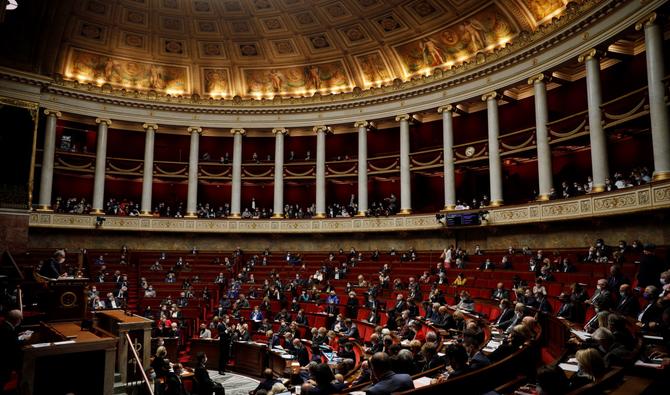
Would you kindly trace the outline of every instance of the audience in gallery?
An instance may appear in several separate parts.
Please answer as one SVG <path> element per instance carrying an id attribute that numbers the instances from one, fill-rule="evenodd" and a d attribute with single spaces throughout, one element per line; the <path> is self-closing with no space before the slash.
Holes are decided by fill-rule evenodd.
<path id="1" fill-rule="evenodd" d="M 329 253 L 322 262 L 318 276 L 309 275 L 302 262 L 285 264 L 298 272 L 289 277 L 274 270 L 265 278 L 258 276 L 254 280 L 254 271 L 273 256 L 267 248 L 262 254 L 245 254 L 239 249 L 226 256 L 212 259 L 211 264 L 223 270 L 214 278 L 200 279 L 188 270 L 190 256 L 167 257 L 166 253 L 158 254 L 151 269 L 164 275 L 168 274 L 183 288 L 176 294 L 161 294 L 161 285 L 154 286 L 140 276 L 139 286 L 148 302 L 157 296 L 163 299 L 155 311 L 150 304 L 144 306 L 144 315 L 156 321 L 155 337 L 177 337 L 181 345 L 186 344 L 186 320 L 181 313 L 183 307 L 197 304 L 204 298 L 192 291 L 192 285 L 202 282 L 223 291 L 218 304 L 196 332 L 202 338 L 218 338 L 221 329 L 230 331 L 231 341 L 249 339 L 273 328 L 274 321 L 279 329 L 270 335 L 270 341 L 286 344 L 300 357 L 305 373 L 311 375 L 314 388 L 329 388 L 339 382 L 318 377 L 304 357 L 304 346 L 299 340 L 300 326 L 307 322 L 302 307 L 304 303 L 319 302 L 324 313 L 332 312 L 332 320 L 323 327 L 314 329 L 311 345 L 328 344 L 347 360 L 351 358 L 351 342 L 338 340 L 360 337 L 354 332 L 358 310 L 351 300 L 364 295 L 364 305 L 379 314 L 389 316 L 386 328 L 379 327 L 369 339 L 359 340 L 370 353 L 385 353 L 390 369 L 374 373 L 374 363 L 362 369 L 361 375 L 393 386 L 404 381 L 404 375 L 420 374 L 449 362 L 449 366 L 433 377 L 433 383 L 442 382 L 501 360 L 535 339 L 540 333 L 538 322 L 532 318 L 538 310 L 567 319 L 586 328 L 593 336 L 577 346 L 584 350 L 577 353 L 578 373 L 564 384 L 574 389 L 600 379 L 603 374 L 603 366 L 630 366 L 639 356 L 668 358 L 667 347 L 642 347 L 627 324 L 633 322 L 645 333 L 668 336 L 670 323 L 670 271 L 664 271 L 666 264 L 655 255 L 654 245 L 621 241 L 611 247 L 599 238 L 576 259 L 556 252 L 509 247 L 504 255 L 529 260 L 528 271 L 533 274 L 535 281 L 514 280 L 511 288 L 502 282 L 486 292 L 500 307 L 500 316 L 492 324 L 500 330 L 503 340 L 500 346 L 490 353 L 483 353 L 483 322 L 466 313 L 478 302 L 468 295 L 472 283 L 463 271 L 454 304 L 448 307 L 440 280 L 453 273 L 459 259 L 461 267 L 476 270 L 480 265 L 471 262 L 478 255 L 477 263 L 488 259 L 495 264 L 482 270 L 510 270 L 486 251 L 475 247 L 471 255 L 459 245 L 446 248 L 432 271 L 417 270 L 416 275 L 405 278 L 394 275 L 394 264 L 379 263 L 379 274 L 356 274 L 356 267 L 363 262 L 376 262 L 382 255 L 410 262 L 419 258 L 416 250 L 362 253 L 353 247 Z M 100 270 L 102 283 L 114 283 L 114 290 L 101 299 L 94 283 L 88 296 L 99 305 L 123 303 L 129 284 L 122 271 L 106 271 L 110 258 L 96 258 L 94 268 Z M 595 293 L 578 283 L 570 288 L 552 288 L 559 273 L 580 273 L 583 265 L 610 264 L 609 276 L 598 281 Z M 458 331 L 461 342 L 450 345 L 443 360 L 431 345 L 437 340 L 435 332 L 422 330 L 425 322 L 436 328 Z M 634 282 L 620 269 L 639 259 L 637 275 Z M 537 372 L 537 383 L 539 387 L 552 375 L 550 367 Z M 596 308 L 595 318 L 585 323 L 585 312 L 590 305 Z M 349 282 L 346 287 L 333 285 L 337 274 Z M 547 300 L 558 298 L 560 305 L 553 313 Z M 390 292 L 399 294 L 395 303 L 385 302 Z M 277 300 L 284 308 L 273 312 L 271 300 Z M 421 294 L 421 283 L 430 286 L 431 291 Z M 425 315 L 420 313 L 416 305 L 425 305 Z M 156 293 L 153 297 L 145 293 L 153 289 Z M 349 295 L 338 300 L 338 295 Z"/>

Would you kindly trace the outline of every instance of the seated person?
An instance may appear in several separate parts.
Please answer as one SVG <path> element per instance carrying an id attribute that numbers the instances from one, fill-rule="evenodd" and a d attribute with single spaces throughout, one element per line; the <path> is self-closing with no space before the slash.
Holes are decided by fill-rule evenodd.
<path id="1" fill-rule="evenodd" d="M 345 359 L 356 359 L 356 355 L 354 351 L 353 350 L 353 343 L 349 342 L 348 342 L 344 344 L 344 348 L 338 353 L 338 357 Z"/>
<path id="2" fill-rule="evenodd" d="M 207 360 L 207 355 L 203 352 L 198 352 L 197 357 L 197 366 L 195 369 L 195 373 L 194 380 L 197 385 L 193 392 L 194 395 L 212 395 L 213 392 L 216 395 L 225 395 L 225 390 L 221 384 L 212 380 L 209 376 L 206 366 Z"/>
<path id="3" fill-rule="evenodd" d="M 272 370 L 268 368 L 264 370 L 262 377 L 264 379 L 258 385 L 255 389 L 249 392 L 250 395 L 255 395 L 259 390 L 263 390 L 268 391 L 272 390 L 274 384 L 280 382 L 278 379 L 274 378 Z"/>
<path id="4" fill-rule="evenodd" d="M 569 392 L 569 382 L 563 370 L 556 365 L 549 365 L 538 368 L 536 378 L 535 392 L 539 395 L 562 395 Z"/>
<path id="5" fill-rule="evenodd" d="M 344 388 L 344 384 L 336 381 L 333 372 L 327 364 L 321 363 L 320 364 L 314 363 L 309 368 L 310 377 L 307 383 L 303 384 L 301 391 L 302 394 L 315 395 L 325 395 L 338 393 Z"/>
<path id="6" fill-rule="evenodd" d="M 382 352 L 374 354 L 370 359 L 369 363 L 374 384 L 365 390 L 366 394 L 371 395 L 382 395 L 414 389 L 414 385 L 411 377 L 407 374 L 397 374 L 391 370 L 391 362 L 388 354 Z"/>
<path id="7" fill-rule="evenodd" d="M 471 369 L 468 364 L 468 355 L 466 349 L 460 344 L 452 344 L 447 347 L 446 356 L 450 364 L 447 370 L 436 378 L 431 380 L 431 384 L 443 382 L 451 378 L 457 377 L 469 372 Z"/>
<path id="8" fill-rule="evenodd" d="M 578 350 L 575 356 L 579 367 L 577 373 L 576 373 L 570 377 L 570 390 L 574 390 L 588 384 L 596 382 L 603 377 L 607 370 L 604 359 L 596 348 L 588 348 L 588 349 Z"/>

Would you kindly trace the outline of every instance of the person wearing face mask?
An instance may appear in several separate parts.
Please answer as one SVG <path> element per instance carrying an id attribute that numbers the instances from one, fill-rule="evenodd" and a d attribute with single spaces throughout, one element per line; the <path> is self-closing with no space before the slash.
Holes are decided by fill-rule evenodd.
<path id="1" fill-rule="evenodd" d="M 45 277 L 54 279 L 63 276 L 64 272 L 61 266 L 64 263 L 66 254 L 64 250 L 56 250 L 51 258 L 44 263 L 40 269 L 39 274 Z"/>
<path id="2" fill-rule="evenodd" d="M 188 395 L 181 377 L 183 370 L 181 363 L 177 363 L 173 365 L 173 371 L 168 373 L 166 377 L 164 395 Z"/>
<path id="3" fill-rule="evenodd" d="M 206 366 L 207 362 L 207 355 L 203 352 L 198 352 L 196 357 L 197 363 L 194 374 L 195 374 L 195 382 L 197 382 L 197 388 L 194 388 L 193 395 L 210 395 L 213 393 L 216 395 L 225 395 L 225 390 L 221 384 L 212 380 L 209 376 Z"/>
<path id="4" fill-rule="evenodd" d="M 512 322 L 514 318 L 515 314 L 514 309 L 511 308 L 510 300 L 506 299 L 502 299 L 499 305 L 500 311 L 500 315 L 496 321 L 495 324 L 498 328 L 502 330 L 506 330 Z"/>
<path id="5" fill-rule="evenodd" d="M 636 317 L 639 312 L 640 308 L 639 303 L 637 299 L 632 293 L 632 287 L 628 284 L 622 284 L 619 288 L 619 299 L 615 309 L 616 312 L 623 315 L 631 317 Z"/>
<path id="6" fill-rule="evenodd" d="M 647 286 L 644 290 L 643 297 L 646 302 L 645 306 L 642 309 L 637 318 L 639 322 L 638 325 L 644 329 L 642 330 L 652 330 L 656 329 L 661 321 L 661 317 L 663 310 L 662 305 L 658 301 L 658 289 L 654 286 Z"/>
<path id="7" fill-rule="evenodd" d="M 638 287 L 643 288 L 649 285 L 660 287 L 659 279 L 662 272 L 666 269 L 665 265 L 655 254 L 655 245 L 651 244 L 645 244 L 643 250 L 643 254 L 640 260 L 637 276 L 638 283 Z"/>
<path id="8" fill-rule="evenodd" d="M 524 316 L 526 307 L 525 305 L 521 303 L 517 303 L 515 306 L 514 311 L 514 316 L 505 331 L 506 335 L 507 334 L 511 333 L 513 329 L 517 324 L 521 324 Z"/>

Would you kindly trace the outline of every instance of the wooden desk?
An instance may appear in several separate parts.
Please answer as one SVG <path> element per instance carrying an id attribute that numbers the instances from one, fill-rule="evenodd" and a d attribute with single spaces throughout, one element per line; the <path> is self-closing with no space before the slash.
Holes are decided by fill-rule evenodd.
<path id="1" fill-rule="evenodd" d="M 99 310 L 94 312 L 95 316 L 94 322 L 94 327 L 117 338 L 117 371 L 121 377 L 121 382 L 128 383 L 128 365 L 133 363 L 133 358 L 128 358 L 128 341 L 125 334 L 129 335 L 142 361 L 142 368 L 146 369 L 150 363 L 151 339 L 151 329 L 152 321 L 143 317 L 132 314 L 127 314 L 121 310 Z"/>
<path id="2" fill-rule="evenodd" d="M 190 350 L 192 366 L 195 366 L 197 362 L 195 357 L 198 352 L 204 352 L 207 356 L 207 362 L 206 367 L 211 370 L 219 370 L 220 349 L 219 344 L 219 340 L 215 339 L 196 339 L 191 339 Z"/>
<path id="3" fill-rule="evenodd" d="M 113 394 L 115 357 L 117 341 L 114 337 L 87 331 L 81 331 L 79 322 L 61 322 L 52 324 L 43 324 L 33 333 L 32 343 L 22 347 L 22 367 L 19 381 L 20 393 L 30 395 L 74 393 L 83 394 L 100 394 L 109 395 Z"/>
<path id="4" fill-rule="evenodd" d="M 235 361 L 234 370 L 239 372 L 257 377 L 261 377 L 263 371 L 267 365 L 267 346 L 268 345 L 250 342 L 234 342 L 232 346 L 233 357 Z"/>

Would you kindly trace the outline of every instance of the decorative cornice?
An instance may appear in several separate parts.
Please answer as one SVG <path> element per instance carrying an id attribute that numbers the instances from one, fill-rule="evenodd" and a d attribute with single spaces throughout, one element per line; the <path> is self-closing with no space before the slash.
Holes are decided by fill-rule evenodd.
<path id="1" fill-rule="evenodd" d="M 194 132 L 198 134 L 202 134 L 203 129 L 201 127 L 197 126 L 191 126 L 187 128 L 187 132 L 190 134 L 193 134 Z"/>
<path id="2" fill-rule="evenodd" d="M 233 128 L 230 130 L 230 134 L 234 135 L 238 134 L 243 136 L 246 134 L 246 130 L 242 128 Z"/>
<path id="3" fill-rule="evenodd" d="M 395 120 L 396 122 L 409 121 L 409 119 L 412 117 L 408 114 L 400 114 L 395 117 Z"/>
<path id="4" fill-rule="evenodd" d="M 62 117 L 62 113 L 60 111 L 48 109 L 46 109 L 45 108 L 44 113 L 46 116 L 54 116 L 57 118 L 58 118 Z"/>
<path id="5" fill-rule="evenodd" d="M 641 30 L 645 27 L 655 24 L 657 17 L 658 16 L 656 12 L 653 12 L 646 16 L 638 22 L 636 23 L 635 28 L 637 31 Z"/>
<path id="6" fill-rule="evenodd" d="M 438 107 L 437 112 L 440 113 L 447 113 L 452 112 L 455 110 L 455 106 L 451 105 L 453 104 L 448 104 L 446 105 L 445 105 Z"/>
<path id="7" fill-rule="evenodd" d="M 273 135 L 281 134 L 283 135 L 287 135 L 289 134 L 289 130 L 286 128 L 281 127 L 279 128 L 273 128 L 272 131 Z"/>
<path id="8" fill-rule="evenodd" d="M 96 118 L 95 122 L 97 123 L 95 124 L 106 124 L 107 126 L 111 126 L 112 122 L 110 119 L 108 119 Z"/>
<path id="9" fill-rule="evenodd" d="M 501 95 L 497 92 L 496 91 L 492 91 L 482 95 L 481 100 L 483 101 L 494 100 L 499 99 Z"/>
<path id="10" fill-rule="evenodd" d="M 143 129 L 152 129 L 154 131 L 158 130 L 158 126 L 157 124 L 149 123 L 144 123 L 142 126 Z"/>

